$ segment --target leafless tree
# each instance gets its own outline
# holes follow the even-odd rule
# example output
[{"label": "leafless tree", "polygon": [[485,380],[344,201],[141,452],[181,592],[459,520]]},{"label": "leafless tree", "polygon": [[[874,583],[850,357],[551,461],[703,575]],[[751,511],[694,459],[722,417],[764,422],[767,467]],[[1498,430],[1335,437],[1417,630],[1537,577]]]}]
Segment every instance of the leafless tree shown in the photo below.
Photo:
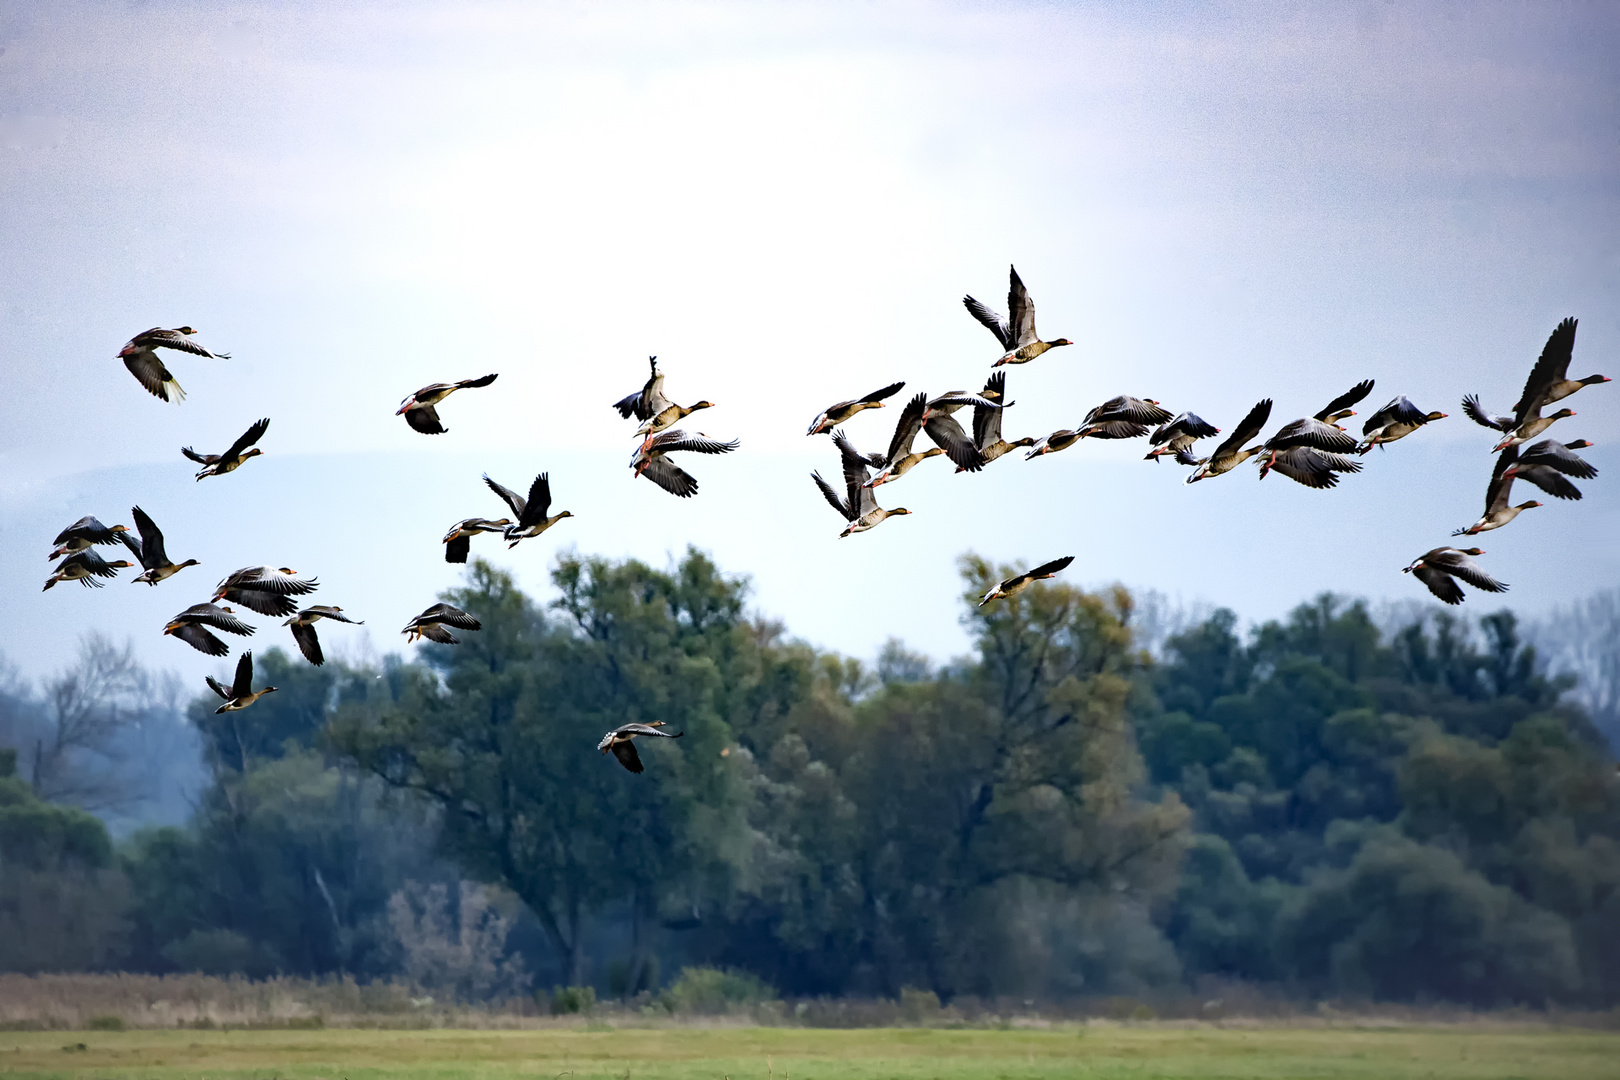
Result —
[{"label": "leafless tree", "polygon": [[1565,607],[1556,608],[1550,616],[1532,625],[1530,635],[1554,673],[1574,675],[1579,680],[1570,695],[1583,706],[1612,745],[1620,749],[1620,588],[1608,588]]},{"label": "leafless tree", "polygon": [[143,757],[144,726],[174,713],[179,691],[173,679],[152,679],[137,661],[129,642],[120,647],[96,631],[83,637],[75,663],[44,683],[44,707],[34,726],[32,743],[18,746],[36,794],[49,801],[74,804],[93,812],[125,811],[149,797],[149,770],[135,767]]}]

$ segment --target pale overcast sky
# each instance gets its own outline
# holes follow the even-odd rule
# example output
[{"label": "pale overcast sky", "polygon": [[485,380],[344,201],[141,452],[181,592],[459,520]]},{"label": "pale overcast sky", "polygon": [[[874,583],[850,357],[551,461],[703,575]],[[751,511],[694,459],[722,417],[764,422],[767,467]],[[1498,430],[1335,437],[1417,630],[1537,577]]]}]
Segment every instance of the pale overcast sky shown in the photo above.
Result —
[{"label": "pale overcast sky", "polygon": [[[540,596],[558,548],[664,562],[693,542],[754,581],[754,604],[814,643],[868,656],[891,634],[942,658],[964,648],[953,559],[966,549],[1021,564],[1074,553],[1070,581],[1146,586],[1267,618],[1324,589],[1393,601],[1426,595],[1399,567],[1480,516],[1493,439],[1457,408],[1470,390],[1506,411],[1558,319],[1581,318],[1572,376],[1620,370],[1620,10],[1606,4],[1333,4],[957,4],[236,4],[14,5],[0,14],[0,345],[11,401],[0,439],[0,650],[28,674],[54,669],[90,627],[135,639],[145,659],[193,678],[220,666],[158,631],[235,567],[268,562],[320,576],[315,602],[342,605],[369,625],[321,631],[330,651],[402,648],[397,628],[457,580],[438,539],[455,519],[500,511],[479,473],[521,490],[542,470],[575,518],[515,550],[475,543]],[[1003,307],[1009,262],[1027,281],[1044,335],[1077,342],[1009,372],[1008,437],[1048,434],[1114,393],[1149,396],[1229,429],[1258,398],[1276,398],[1273,426],[1310,413],[1363,377],[1378,380],[1362,414],[1400,393],[1452,417],[1396,445],[1330,493],[1241,472],[1187,488],[1180,467],[1142,462],[1143,443],[1084,445],[1031,463],[1013,456],[970,478],[933,461],[880,494],[915,513],[848,540],[807,476],[838,469],[830,441],[802,434],[819,408],[903,378],[910,392],[980,387],[1000,349],[960,306],[964,291]],[[1620,582],[1620,388],[1587,389],[1552,435],[1591,439],[1602,473],[1579,504],[1554,502],[1481,539],[1486,564],[1527,614]],[[41,592],[51,536],[83,513],[126,524],[137,502],[166,529],[170,556],[204,563],[161,585]],[[629,477],[630,428],[607,405],[640,385],[656,352],[675,401],[716,401],[686,426],[743,442],[738,454],[691,462],[703,491],[686,502]],[[188,400],[167,406],[143,392],[115,356],[135,331],[184,324],[233,360],[173,359]],[[496,372],[500,381],[446,402],[442,437],[415,434],[392,411],[417,386]],[[181,444],[219,451],[260,415],[273,418],[262,456],[230,476],[194,484]],[[897,407],[849,423],[861,447],[885,446]],[[254,647],[291,639],[265,619]],[[1471,592],[1469,613],[1498,605]]]}]

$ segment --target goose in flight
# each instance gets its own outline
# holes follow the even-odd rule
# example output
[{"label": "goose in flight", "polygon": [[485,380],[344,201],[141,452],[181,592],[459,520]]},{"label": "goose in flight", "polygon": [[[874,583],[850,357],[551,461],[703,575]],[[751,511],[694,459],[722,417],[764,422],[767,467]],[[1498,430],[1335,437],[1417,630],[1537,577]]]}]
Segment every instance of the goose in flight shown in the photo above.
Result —
[{"label": "goose in flight", "polygon": [[1025,457],[1027,461],[1034,457],[1062,451],[1075,444],[1082,437],[1080,429],[1060,429],[1035,442]]},{"label": "goose in flight", "polygon": [[185,457],[204,466],[196,475],[195,479],[199,481],[207,476],[220,476],[233,471],[251,457],[260,455],[264,452],[254,445],[263,436],[270,422],[269,418],[264,418],[251,425],[224,454],[199,454],[190,446],[182,447],[181,452]]},{"label": "goose in flight", "polygon": [[868,484],[870,459],[859,454],[843,435],[841,430],[834,433],[834,441],[840,452],[847,496],[842,498],[817,472],[812,472],[812,478],[829,504],[850,523],[840,534],[841,538],[873,528],[887,518],[912,513],[904,508],[886,510],[878,506],[873,489]]},{"label": "goose in flight", "polygon": [[1521,511],[1542,506],[1540,502],[1532,501],[1514,506],[1508,504],[1519,458],[1517,447],[1510,447],[1499,455],[1493,467],[1491,478],[1487,488],[1485,513],[1477,522],[1466,528],[1455,530],[1452,535],[1472,535],[1502,527],[1514,519]]},{"label": "goose in flight", "polygon": [[233,684],[228,689],[211,676],[204,677],[207,685],[225,701],[215,711],[215,715],[246,709],[266,694],[276,691],[278,687],[268,686],[256,692],[252,691],[253,671],[252,653],[243,653],[239,659]]},{"label": "goose in flight", "polygon": [[1566,317],[1552,332],[1529,376],[1515,409],[1515,415],[1522,421],[1532,408],[1548,405],[1572,395],[1587,386],[1613,381],[1608,377],[1596,373],[1579,380],[1568,378],[1568,367],[1571,361],[1578,320]]},{"label": "goose in flight", "polygon": [[[875,487],[901,477],[922,461],[946,453],[945,447],[936,446],[920,453],[912,451],[914,440],[921,431],[928,404],[926,393],[918,393],[909,400],[900,415],[886,454],[861,455],[867,463],[878,470],[866,486]],[[840,454],[845,453],[843,432],[834,432],[834,442],[839,444]],[[998,414],[1000,410],[989,410]]]},{"label": "goose in flight", "polygon": [[201,603],[192,606],[171,619],[162,632],[166,635],[171,634],[199,651],[211,656],[224,656],[229,650],[225,643],[208,631],[208,627],[243,636],[250,636],[255,633],[255,628],[238,618],[230,607],[223,607],[208,603]]},{"label": "goose in flight", "polygon": [[340,607],[319,605],[303,609],[283,624],[290,627],[293,636],[301,652],[312,665],[323,666],[324,656],[313,624],[323,618],[353,625],[363,625],[364,621],[353,620],[344,615]]},{"label": "goose in flight", "polygon": [[48,557],[49,562],[63,555],[74,554],[88,549],[95,544],[118,544],[120,535],[128,531],[128,526],[118,525],[106,527],[94,516],[85,516],[61,531],[52,542],[55,548]]},{"label": "goose in flight", "polygon": [[[618,402],[615,407],[625,416],[633,414],[644,421],[638,428],[636,435],[654,435],[666,430],[695,411],[715,407],[713,402],[701,400],[688,407],[675,404],[665,396],[662,389],[664,377],[657,369],[654,362],[652,376],[640,395],[632,395]],[[650,362],[655,361],[657,357],[649,357]]]},{"label": "goose in flight", "polygon": [[1121,420],[1141,426],[1163,423],[1172,420],[1172,414],[1152,399],[1140,399],[1127,395],[1121,395],[1107,401],[1089,411],[1083,421],[1082,428]]},{"label": "goose in flight", "polygon": [[490,385],[498,376],[493,373],[480,378],[464,380],[452,383],[437,383],[424,387],[405,399],[397,410],[395,415],[404,415],[409,426],[420,433],[429,434],[438,434],[447,432],[440,422],[435,406],[457,390],[465,388],[477,388]]},{"label": "goose in flight", "polygon": [[976,440],[968,436],[952,414],[966,406],[974,406],[976,413],[980,409],[998,411],[1013,403],[992,399],[962,391],[951,391],[928,401],[921,418],[922,430],[935,445],[943,449],[960,471],[977,472],[983,468],[985,460],[977,448]]},{"label": "goose in flight", "polygon": [[735,450],[741,441],[720,442],[702,434],[690,435],[680,429],[670,429],[649,437],[634,454],[630,465],[636,477],[644,476],[665,490],[679,497],[688,498],[698,491],[698,482],[666,457],[675,452],[694,452],[708,454],[726,453]]},{"label": "goose in flight", "polygon": [[1191,412],[1183,412],[1156,429],[1150,437],[1150,446],[1154,448],[1144,457],[1155,461],[1167,454],[1174,457],[1184,451],[1189,451],[1197,440],[1217,434],[1220,430]]},{"label": "goose in flight", "polygon": [[[1566,409],[1549,418],[1542,418],[1540,412],[1543,407],[1571,395],[1585,386],[1610,381],[1607,377],[1596,374],[1580,380],[1567,379],[1567,368],[1571,361],[1577,323],[1572,317],[1562,321],[1551,334],[1529,376],[1512,413],[1507,415],[1491,413],[1482,406],[1478,395],[1469,394],[1462,400],[1465,414],[1481,426],[1508,433],[1508,438],[1522,442],[1534,437],[1557,419],[1575,414]],[[1497,450],[1511,444],[1505,438]]]},{"label": "goose in flight", "polygon": [[993,333],[1004,349],[1004,353],[992,366],[1027,363],[1053,348],[1074,344],[1066,338],[1060,338],[1050,341],[1041,340],[1036,329],[1034,305],[1014,267],[1010,267],[1010,283],[1007,301],[1009,316],[1004,319],[1001,315],[969,295],[964,296],[963,303],[972,316]]},{"label": "goose in flight", "polygon": [[1364,441],[1358,446],[1356,452],[1364,455],[1374,446],[1383,446],[1403,438],[1429,423],[1446,418],[1447,414],[1437,411],[1425,413],[1403,395],[1397,397],[1369,417],[1363,426]]},{"label": "goose in flight", "polygon": [[1356,415],[1355,411],[1350,407],[1366,398],[1371,392],[1375,384],[1375,380],[1368,379],[1357,384],[1348,391],[1333,400],[1312,418],[1318,421],[1338,426],[1338,421]]},{"label": "goose in flight", "polygon": [[132,567],[132,563],[122,560],[111,562],[105,561],[93,549],[87,548],[69,556],[54,567],[42,590],[47,591],[60,581],[78,581],[85,587],[103,588],[98,578],[116,578],[119,569]]},{"label": "goose in flight", "polygon": [[905,381],[899,381],[875,391],[863,397],[841,402],[831,406],[821,412],[811,424],[807,434],[814,435],[828,431],[847,420],[857,413],[866,409],[883,407],[883,401],[904,387]]},{"label": "goose in flight", "polygon": [[1315,489],[1329,489],[1337,485],[1340,473],[1356,473],[1362,471],[1361,463],[1341,454],[1319,450],[1311,446],[1295,446],[1273,453],[1260,462],[1259,476],[1262,480],[1273,470],[1305,486]]},{"label": "goose in flight", "polygon": [[126,532],[120,532],[119,537],[143,568],[143,573],[133,578],[133,582],[143,582],[153,586],[188,566],[201,565],[196,559],[188,559],[178,564],[171,562],[166,555],[163,535],[155,523],[139,506],[134,506],[131,511],[140,535],[138,542]]},{"label": "goose in flight", "polygon": [[603,753],[610,751],[628,771],[639,774],[645,771],[632,740],[638,736],[669,738],[681,738],[685,731],[671,734],[660,729],[666,725],[666,721],[653,721],[649,723],[628,723],[609,731],[598,744],[598,750]]},{"label": "goose in flight", "polygon": [[1243,444],[1255,438],[1268,420],[1273,403],[1271,399],[1264,399],[1257,403],[1223,443],[1219,445],[1210,457],[1203,459],[1192,459],[1189,450],[1186,458],[1177,455],[1177,460],[1183,464],[1196,465],[1195,471],[1184,481],[1189,484],[1228,472],[1252,456],[1262,451],[1259,446],[1243,449]]},{"label": "goose in flight", "polygon": [[1565,408],[1546,416],[1541,416],[1541,406],[1537,403],[1517,425],[1508,431],[1504,438],[1493,447],[1493,452],[1498,452],[1528,441],[1539,435],[1558,420],[1577,415],[1573,410]]},{"label": "goose in flight", "polygon": [[1472,557],[1484,554],[1483,550],[1477,548],[1463,549],[1441,547],[1432,550],[1415,560],[1401,571],[1413,573],[1440,601],[1450,605],[1460,604],[1464,599],[1464,592],[1457,583],[1457,578],[1481,590],[1497,593],[1507,592],[1509,586],[1499,582],[1481,569]]},{"label": "goose in flight", "polygon": [[241,569],[233,573],[219,583],[212,598],[214,602],[224,599],[266,616],[284,617],[294,614],[298,605],[290,598],[309,594],[318,588],[318,580],[297,578],[295,571],[285,567],[258,566]]},{"label": "goose in flight", "polygon": [[1341,420],[1356,414],[1351,407],[1367,396],[1374,386],[1374,380],[1365,380],[1332,401],[1314,416],[1300,419],[1286,425],[1261,447],[1262,451],[1275,456],[1278,452],[1295,447],[1307,447],[1336,454],[1347,454],[1357,450],[1358,442],[1337,423]]},{"label": "goose in flight", "polygon": [[1519,460],[1521,466],[1532,465],[1546,466],[1568,475],[1583,479],[1592,479],[1598,475],[1598,470],[1572,451],[1590,447],[1595,444],[1583,439],[1561,444],[1548,438],[1530,446],[1521,452]]},{"label": "goose in flight", "polygon": [[1003,580],[985,594],[977,606],[982,607],[995,599],[1011,597],[1024,590],[1035,580],[1052,578],[1071,564],[1075,556],[1066,556],[1048,562],[1016,576]]},{"label": "goose in flight", "polygon": [[148,391],[165,402],[169,401],[171,387],[176,399],[183,400],[186,394],[154,350],[160,347],[213,359],[230,359],[230,353],[215,353],[188,339],[198,331],[188,326],[173,329],[153,328],[137,335],[125,344],[118,354],[128,369]]},{"label": "goose in flight", "polygon": [[483,478],[487,486],[506,502],[516,519],[504,529],[504,537],[509,543],[509,549],[514,548],[521,540],[537,537],[564,518],[573,517],[571,510],[548,516],[551,499],[549,484],[549,473],[541,473],[532,483],[527,500],[494,481],[485,474]]},{"label": "goose in flight", "polygon": [[445,545],[445,561],[449,563],[465,564],[469,557],[471,537],[480,533],[504,533],[505,529],[512,524],[511,519],[505,518],[492,520],[480,517],[475,517],[460,521],[451,527],[441,542]]},{"label": "goose in flight", "polygon": [[406,635],[408,644],[420,638],[447,645],[460,644],[460,639],[451,634],[445,627],[476,631],[481,630],[481,623],[477,618],[447,603],[439,603],[430,607],[410,621],[402,632]]},{"label": "goose in flight", "polygon": [[[1005,399],[1005,371],[992,371],[980,396],[999,407],[975,404],[973,416],[973,440],[983,464],[987,464],[1018,448],[1033,446],[1036,441],[1034,437],[1025,437],[1009,442],[1002,437],[1003,403]],[[968,471],[959,465],[956,472]]]}]

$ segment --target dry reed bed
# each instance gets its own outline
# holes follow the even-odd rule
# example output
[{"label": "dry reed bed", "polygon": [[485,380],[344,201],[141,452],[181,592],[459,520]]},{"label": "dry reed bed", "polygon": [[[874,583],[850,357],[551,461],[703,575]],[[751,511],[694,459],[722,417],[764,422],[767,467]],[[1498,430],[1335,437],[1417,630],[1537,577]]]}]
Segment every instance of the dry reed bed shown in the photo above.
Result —
[{"label": "dry reed bed", "polygon": [[198,975],[78,974],[28,976],[0,973],[0,1030],[120,1028],[434,1028],[509,1029],[609,1027],[768,1025],[838,1028],[917,1026],[1039,1028],[1059,1024],[1260,1027],[1385,1027],[1482,1025],[1533,1028],[1552,1026],[1620,1029],[1620,1009],[1597,1011],[1510,1009],[1482,1011],[1459,1007],[1300,1002],[1237,988],[1219,1000],[1199,995],[1145,1002],[1130,998],[1094,999],[1058,1004],[961,998],[941,1009],[932,995],[908,992],[900,999],[813,999],[795,1003],[770,1002],[726,1016],[671,1016],[650,1001],[599,1005],[588,1015],[550,1016],[543,1003],[525,997],[494,1006],[437,1002],[400,983],[360,984],[349,978],[318,980],[283,977],[259,981]]}]

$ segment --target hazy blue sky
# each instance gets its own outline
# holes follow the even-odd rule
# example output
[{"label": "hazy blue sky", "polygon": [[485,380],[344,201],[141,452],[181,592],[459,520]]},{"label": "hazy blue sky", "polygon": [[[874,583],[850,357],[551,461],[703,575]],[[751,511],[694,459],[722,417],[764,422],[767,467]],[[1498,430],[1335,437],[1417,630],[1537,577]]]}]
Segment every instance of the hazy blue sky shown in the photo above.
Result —
[{"label": "hazy blue sky", "polygon": [[[814,642],[867,656],[890,634],[941,657],[962,649],[954,558],[967,549],[1018,563],[1074,553],[1071,581],[1144,585],[1267,617],[1324,588],[1391,600],[1425,595],[1399,568],[1479,515],[1493,440],[1456,407],[1469,390],[1505,410],[1558,319],[1582,318],[1572,374],[1620,374],[1620,21],[1613,5],[1212,4],[1192,13],[1150,4],[13,5],[0,14],[0,346],[11,403],[0,437],[0,650],[30,673],[52,668],[89,627],[134,637],[147,659],[192,678],[218,666],[158,630],[235,567],[271,562],[321,577],[316,596],[369,620],[365,631],[323,630],[330,651],[400,648],[397,629],[456,579],[437,541],[455,519],[500,511],[479,473],[521,489],[542,469],[574,519],[513,551],[476,544],[541,594],[558,547],[663,562],[694,542],[755,582],[755,604]],[[1029,283],[1043,333],[1078,343],[1009,372],[1008,436],[1047,434],[1114,393],[1149,396],[1229,429],[1259,397],[1276,398],[1276,424],[1313,412],[1360,378],[1377,378],[1370,408],[1398,393],[1451,414],[1325,494],[1244,471],[1188,488],[1178,467],[1141,462],[1142,444],[1080,446],[1045,460],[1006,459],[969,478],[932,461],[881,494],[915,513],[848,540],[806,474],[837,471],[831,443],[802,434],[819,408],[895,380],[929,392],[980,387],[999,348],[960,306],[963,291],[1002,306],[1010,261]],[[1598,442],[1586,500],[1533,511],[1480,543],[1515,607],[1532,612],[1620,581],[1620,389],[1583,391],[1554,435]],[[739,454],[691,463],[704,490],[686,503],[629,476],[630,428],[607,404],[641,385],[648,353],[660,355],[674,400],[718,402],[689,426],[744,444]],[[84,513],[124,523],[138,502],[166,529],[170,555],[204,562],[160,586],[40,589],[54,532]],[[142,391],[114,355],[134,331],[185,323],[233,360],[174,359],[187,401],[167,406]],[[416,435],[392,411],[417,386],[495,371],[501,380],[445,404],[446,436]],[[267,414],[266,454],[231,476],[193,484],[180,444],[218,450]],[[858,444],[881,448],[897,408],[851,421]]]}]

